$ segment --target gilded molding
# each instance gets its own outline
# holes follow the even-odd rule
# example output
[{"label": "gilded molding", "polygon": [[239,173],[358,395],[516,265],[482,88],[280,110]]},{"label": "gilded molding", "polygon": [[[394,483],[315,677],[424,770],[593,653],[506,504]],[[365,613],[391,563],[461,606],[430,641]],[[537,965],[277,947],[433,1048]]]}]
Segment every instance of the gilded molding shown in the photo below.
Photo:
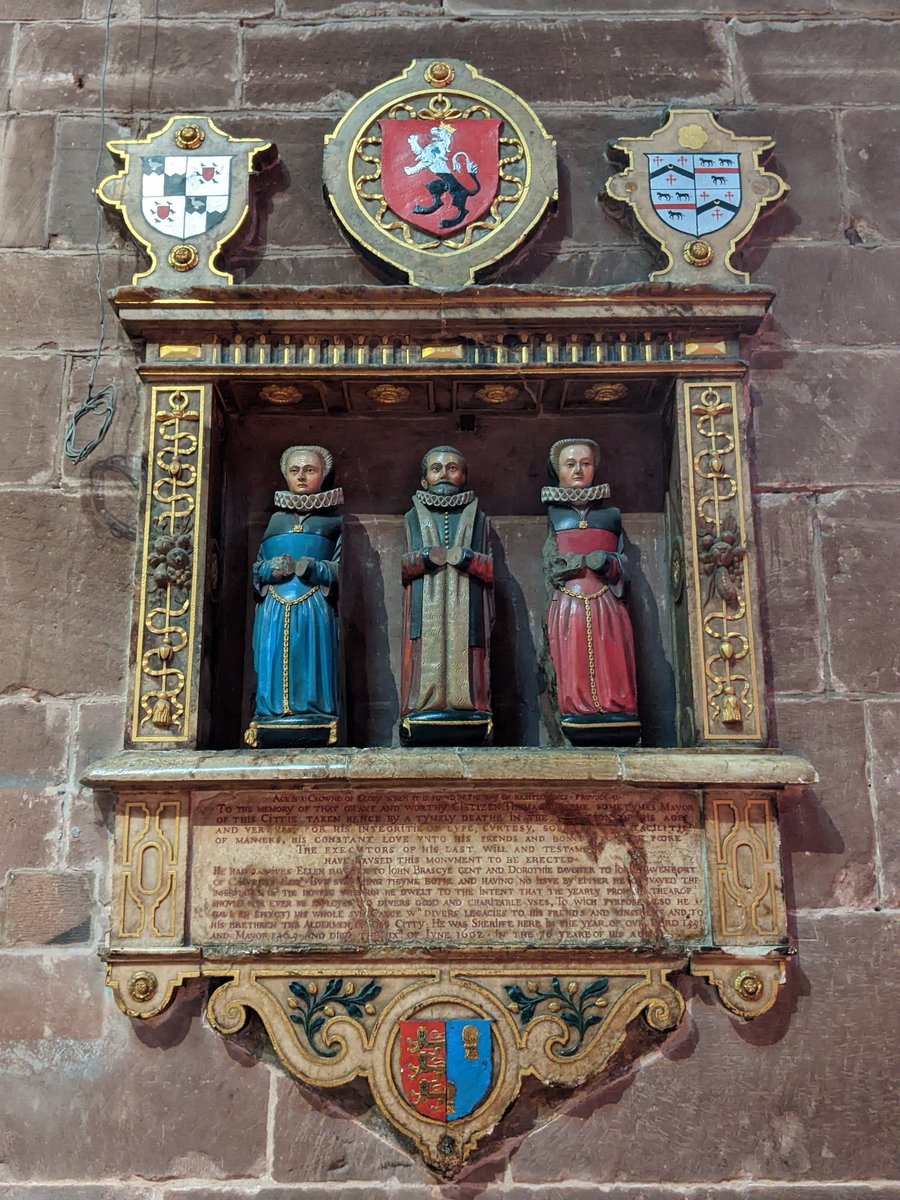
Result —
[{"label": "gilded molding", "polygon": [[186,285],[232,285],[233,276],[213,265],[218,255],[243,225],[250,209],[250,179],[257,174],[273,144],[262,139],[233,137],[218,127],[209,117],[176,115],[147,137],[107,142],[107,149],[121,164],[118,172],[103,179],[95,190],[100,202],[119,212],[134,241],[144,249],[151,265],[135,273],[132,283],[144,282],[157,287],[179,288]]},{"label": "gilded molding", "polygon": [[606,182],[607,194],[631,208],[637,223],[657,242],[667,264],[650,274],[650,279],[683,284],[714,282],[729,286],[749,282],[749,274],[733,265],[731,259],[741,241],[750,233],[763,207],[780,199],[790,189],[782,178],[760,166],[760,160],[775,144],[769,136],[743,137],[723,127],[708,109],[672,109],[663,125],[648,136],[620,138],[615,148],[625,160],[625,168]]},{"label": "gilded molding", "polygon": [[785,981],[785,960],[780,957],[760,959],[740,959],[711,954],[706,956],[695,956],[691,962],[691,974],[705,979],[716,988],[722,1002],[731,1012],[745,1020],[751,1020],[763,1015],[771,1009],[777,999],[779,988]]},{"label": "gilded molding", "polygon": [[[326,135],[323,171],[326,193],[340,224],[361,247],[407,275],[410,282],[440,290],[461,289],[474,282],[475,274],[500,260],[521,244],[557,197],[556,145],[530,107],[514,93],[458,59],[440,63],[417,58],[403,73],[365,94],[344,114],[332,133]],[[457,196],[484,196],[484,211],[467,218],[465,207],[435,228],[422,218],[440,207],[442,194],[448,191]],[[421,178],[436,189],[433,209],[405,202],[403,179],[426,170]],[[432,140],[423,148],[418,138],[440,138],[442,132],[447,136],[443,159],[434,157],[438,143]],[[468,187],[452,174],[464,159],[475,188]],[[427,199],[428,192],[423,181],[419,200]],[[416,157],[405,147],[410,137]]]}]

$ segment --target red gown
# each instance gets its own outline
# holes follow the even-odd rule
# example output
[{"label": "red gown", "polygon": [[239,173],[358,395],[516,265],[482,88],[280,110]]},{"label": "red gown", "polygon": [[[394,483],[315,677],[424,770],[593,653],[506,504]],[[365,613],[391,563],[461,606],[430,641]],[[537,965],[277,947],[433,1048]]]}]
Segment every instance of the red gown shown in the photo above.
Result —
[{"label": "red gown", "polygon": [[[617,597],[611,587],[622,581],[618,561],[614,558],[604,580],[586,568],[577,576],[564,581],[565,591],[555,589],[547,612],[547,630],[550,653],[556,677],[558,710],[563,717],[595,714],[600,712],[634,714],[637,710],[634,643],[631,623],[624,600]],[[581,529],[553,530],[558,553],[585,555],[598,550],[616,554],[619,538],[611,531],[593,528]]]}]

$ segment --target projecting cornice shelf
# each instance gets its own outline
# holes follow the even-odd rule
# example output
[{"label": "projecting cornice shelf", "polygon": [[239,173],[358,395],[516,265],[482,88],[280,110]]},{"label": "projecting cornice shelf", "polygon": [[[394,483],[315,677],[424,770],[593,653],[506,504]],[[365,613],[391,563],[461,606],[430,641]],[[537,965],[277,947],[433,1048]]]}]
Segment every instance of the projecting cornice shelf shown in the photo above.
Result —
[{"label": "projecting cornice shelf", "polygon": [[677,750],[601,750],[587,752],[540,749],[345,749],[337,748],[325,751],[286,752],[282,751],[199,751],[127,752],[96,762],[82,778],[87,786],[120,789],[161,785],[186,790],[227,787],[241,790],[263,786],[329,782],[359,787],[450,784],[526,785],[616,783],[637,787],[674,786],[781,787],[816,783],[816,771],[806,759],[776,752]]},{"label": "projecting cornice shelf", "polygon": [[712,359],[720,370],[740,365],[739,336],[756,332],[774,296],[768,288],[726,289],[645,284],[593,292],[493,287],[473,288],[456,295],[399,287],[343,288],[200,288],[178,293],[123,286],[110,296],[127,333],[146,342],[143,374],[252,374],[260,377],[327,373],[399,375],[451,370],[499,373],[613,372],[619,374],[690,373],[707,370]]}]

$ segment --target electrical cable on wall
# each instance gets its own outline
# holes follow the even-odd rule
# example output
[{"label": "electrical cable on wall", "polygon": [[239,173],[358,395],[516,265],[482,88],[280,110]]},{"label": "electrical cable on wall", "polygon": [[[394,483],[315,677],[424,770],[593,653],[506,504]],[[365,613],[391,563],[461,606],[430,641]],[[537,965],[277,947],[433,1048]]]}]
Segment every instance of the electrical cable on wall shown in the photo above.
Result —
[{"label": "electrical cable on wall", "polygon": [[[96,261],[95,279],[99,316],[98,342],[90,373],[86,398],[67,422],[63,447],[65,456],[76,464],[82,463],[101,443],[107,434],[116,410],[117,395],[115,386],[111,384],[94,393],[94,383],[103,348],[105,336],[106,305],[102,287],[100,243],[102,231],[102,213],[98,203],[96,217],[95,255]],[[100,78],[100,107],[101,125],[95,173],[95,189],[99,185],[105,139],[106,104],[105,93],[110,46],[110,34],[113,0],[108,0]],[[96,434],[79,449],[75,444],[77,424],[90,413],[102,413],[100,426]]]}]

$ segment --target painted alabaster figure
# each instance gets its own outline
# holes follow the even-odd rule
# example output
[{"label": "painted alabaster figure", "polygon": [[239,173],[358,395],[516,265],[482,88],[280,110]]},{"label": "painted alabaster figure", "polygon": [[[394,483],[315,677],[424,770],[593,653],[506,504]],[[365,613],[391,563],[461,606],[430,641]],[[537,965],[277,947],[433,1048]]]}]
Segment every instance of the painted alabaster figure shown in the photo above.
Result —
[{"label": "painted alabaster figure", "polygon": [[275,491],[275,511],[267,526],[253,569],[253,586],[257,603],[253,633],[253,654],[257,683],[254,715],[244,739],[250,746],[266,747],[321,746],[336,742],[339,704],[337,608],[342,519],[333,510],[344,501],[341,488],[322,489],[333,473],[333,456],[323,446],[289,446],[279,462],[288,490]]},{"label": "painted alabaster figure", "polygon": [[545,575],[552,592],[546,616],[546,633],[554,680],[552,686],[562,731],[574,745],[633,745],[640,737],[635,678],[635,656],[632,626],[623,595],[627,583],[620,509],[603,504],[609,493],[608,485],[594,483],[599,460],[599,446],[589,438],[560,439],[550,448],[548,468],[553,485],[542,490],[542,501],[546,504],[550,529],[544,552]]},{"label": "painted alabaster figure", "polygon": [[402,581],[404,586],[400,740],[407,745],[481,745],[489,739],[492,727],[489,670],[489,645],[493,614],[493,563],[489,548],[490,526],[467,482],[466,458],[450,446],[437,446],[426,453],[421,466],[421,485],[405,518],[408,552],[402,557]]}]

